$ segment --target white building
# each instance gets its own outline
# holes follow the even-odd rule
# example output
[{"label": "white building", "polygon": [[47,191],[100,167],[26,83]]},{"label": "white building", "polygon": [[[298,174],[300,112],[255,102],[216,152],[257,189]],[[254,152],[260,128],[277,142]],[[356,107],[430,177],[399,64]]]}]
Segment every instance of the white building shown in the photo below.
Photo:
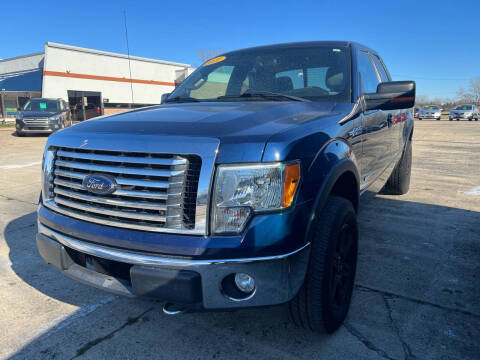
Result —
[{"label": "white building", "polygon": [[156,104],[160,104],[161,94],[170,92],[193,70],[189,64],[185,64],[108,52],[48,42],[43,52],[0,60],[0,80],[1,102],[0,117],[14,118],[18,107],[23,105],[29,97],[61,98],[68,102],[77,121],[103,113],[122,111],[128,108]]}]

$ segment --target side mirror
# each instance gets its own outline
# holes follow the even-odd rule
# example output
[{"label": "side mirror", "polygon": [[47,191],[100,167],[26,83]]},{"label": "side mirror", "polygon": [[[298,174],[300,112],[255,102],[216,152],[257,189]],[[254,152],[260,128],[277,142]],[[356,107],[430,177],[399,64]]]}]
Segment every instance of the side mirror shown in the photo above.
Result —
[{"label": "side mirror", "polygon": [[164,104],[166,100],[171,93],[165,93],[161,95],[161,104]]},{"label": "side mirror", "polygon": [[415,105],[415,98],[416,86],[414,81],[393,81],[391,82],[385,82],[378,84],[376,93],[365,94],[364,98],[366,105],[366,110],[372,110],[376,109],[383,110],[391,110],[411,108]]}]

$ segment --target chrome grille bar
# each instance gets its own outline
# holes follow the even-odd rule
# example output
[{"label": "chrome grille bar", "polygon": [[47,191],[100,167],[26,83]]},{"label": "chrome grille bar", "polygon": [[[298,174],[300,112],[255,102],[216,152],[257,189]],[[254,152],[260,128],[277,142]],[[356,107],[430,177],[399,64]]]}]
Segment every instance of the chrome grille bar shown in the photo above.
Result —
[{"label": "chrome grille bar", "polygon": [[174,166],[175,165],[185,165],[188,161],[185,159],[165,158],[145,157],[122,156],[106,155],[93,153],[77,152],[62,150],[57,151],[57,157],[67,157],[75,159],[80,159],[96,161],[113,162],[123,163],[144,164],[146,163],[156,165]]},{"label": "chrome grille bar", "polygon": [[[172,182],[157,181],[134,179],[135,180],[116,177],[115,179],[116,183],[120,185],[131,186],[138,186],[158,188],[162,188],[167,189]],[[55,169],[55,175],[65,177],[84,180],[83,179],[87,173],[82,173],[70,171],[61,170]],[[183,182],[178,182],[179,185]]]},{"label": "chrome grille bar", "polygon": [[71,161],[57,160],[56,162],[56,166],[85,170],[112,173],[119,173],[131,175],[150,176],[164,177],[168,177],[181,175],[185,172],[183,170],[177,171],[156,170],[139,168],[131,168],[123,166],[119,167],[103,165],[98,165],[87,163],[83,163]]},{"label": "chrome grille bar", "polygon": [[89,205],[84,205],[80,203],[63,199],[65,198],[55,197],[55,202],[58,204],[64,205],[75,209],[82,210],[87,212],[91,212],[99,214],[108,215],[121,218],[141,219],[142,220],[152,221],[165,222],[166,220],[166,216],[154,215],[149,215],[133,211],[131,212],[124,211],[110,210],[104,207],[97,207]]},{"label": "chrome grille bar", "polygon": [[126,207],[142,209],[146,209],[162,211],[166,211],[168,206],[180,206],[180,204],[165,205],[163,204],[158,205],[154,203],[132,201],[120,200],[98,196],[93,196],[71,191],[67,191],[57,187],[53,190],[57,194],[72,198],[77,199],[84,201],[97,203],[106,205]]}]

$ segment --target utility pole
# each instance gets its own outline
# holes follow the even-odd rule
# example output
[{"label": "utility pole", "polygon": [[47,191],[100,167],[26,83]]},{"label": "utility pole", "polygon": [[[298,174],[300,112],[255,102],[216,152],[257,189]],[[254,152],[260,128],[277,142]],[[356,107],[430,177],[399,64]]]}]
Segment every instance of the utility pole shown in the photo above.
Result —
[{"label": "utility pole", "polygon": [[5,95],[5,89],[2,89],[1,97],[1,101],[2,117],[2,123],[5,123],[6,121],[5,105],[4,101]]}]

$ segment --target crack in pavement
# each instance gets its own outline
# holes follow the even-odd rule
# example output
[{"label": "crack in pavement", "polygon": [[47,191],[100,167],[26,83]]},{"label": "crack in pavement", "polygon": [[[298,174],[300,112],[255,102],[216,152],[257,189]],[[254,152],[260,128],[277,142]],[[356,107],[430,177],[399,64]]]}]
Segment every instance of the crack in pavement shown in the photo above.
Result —
[{"label": "crack in pavement", "polygon": [[480,318],[480,314],[473,313],[467,310],[457,309],[459,308],[450,307],[434,303],[419,299],[410,297],[403,295],[397,294],[382,290],[377,289],[357,284],[356,283],[355,288],[361,291],[373,292],[392,298],[396,298],[401,299],[412,302],[422,305],[426,305],[442,310],[450,312],[455,312],[470,316],[477,318]]},{"label": "crack in pavement", "polygon": [[104,341],[112,338],[116,333],[120,331],[126,327],[134,324],[147,313],[153,310],[153,308],[149,308],[138,316],[132,318],[128,318],[126,322],[119,327],[108,334],[104,336],[95,339],[89,342],[78,349],[77,350],[75,356],[72,357],[71,360],[75,359],[83,355],[89,350],[100,343]]},{"label": "crack in pavement", "polygon": [[343,325],[348,332],[358,340],[367,348],[375,352],[380,356],[383,358],[390,360],[396,360],[388,355],[384,350],[378,348],[368,339],[363,335],[349,323],[344,323]]},{"label": "crack in pavement", "polygon": [[416,357],[412,352],[410,347],[407,342],[403,339],[400,332],[400,328],[397,325],[393,318],[392,313],[392,309],[390,305],[386,296],[382,294],[383,295],[381,295],[384,301],[387,311],[388,317],[402,346],[406,360],[416,359]]},{"label": "crack in pavement", "polygon": [[38,205],[38,201],[37,203],[34,203],[18,199],[14,198],[4,195],[0,194],[0,197],[6,199],[8,201],[16,201],[32,205]]}]

